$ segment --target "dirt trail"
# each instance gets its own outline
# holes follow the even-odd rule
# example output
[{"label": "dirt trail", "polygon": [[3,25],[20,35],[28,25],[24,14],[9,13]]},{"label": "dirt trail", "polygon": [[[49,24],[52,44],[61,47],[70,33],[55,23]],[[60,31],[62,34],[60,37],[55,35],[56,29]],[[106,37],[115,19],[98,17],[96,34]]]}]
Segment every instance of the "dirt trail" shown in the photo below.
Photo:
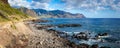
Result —
[{"label": "dirt trail", "polygon": [[22,48],[26,46],[27,46],[28,39],[28,35],[32,33],[32,31],[23,23],[25,22],[19,22],[15,23],[9,22],[10,23],[5,23],[7,24],[0,25],[0,48]]},{"label": "dirt trail", "polygon": [[0,48],[75,48],[76,47],[77,48],[77,46],[73,44],[72,44],[66,39],[62,38],[59,36],[57,36],[53,33],[51,33],[45,30],[46,29],[39,30],[36,28],[34,23],[27,21],[28,22],[24,21],[26,22],[18,22],[5,24],[0,27]]}]

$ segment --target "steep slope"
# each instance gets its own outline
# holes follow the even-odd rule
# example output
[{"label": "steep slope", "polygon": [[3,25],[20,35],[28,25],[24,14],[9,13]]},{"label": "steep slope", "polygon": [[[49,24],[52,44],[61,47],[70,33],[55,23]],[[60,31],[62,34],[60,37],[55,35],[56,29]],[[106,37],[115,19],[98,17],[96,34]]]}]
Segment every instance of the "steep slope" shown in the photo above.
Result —
[{"label": "steep slope", "polygon": [[28,17],[28,16],[19,11],[18,10],[11,7],[9,5],[7,1],[8,0],[0,0],[0,22],[12,20],[18,20],[23,19]]},{"label": "steep slope", "polygon": [[20,12],[16,9],[10,7],[7,1],[9,0],[0,0],[0,48],[21,48],[19,47],[24,48],[25,45],[26,47],[27,37],[26,39],[27,35],[28,34],[32,32],[24,23],[25,22],[17,22],[19,21],[15,22],[14,21],[18,20],[22,20],[28,18],[28,16]]},{"label": "steep slope", "polygon": [[58,16],[60,18],[84,18],[86,17],[82,14],[77,13],[79,14],[74,14],[67,12],[59,10],[52,10],[54,11],[49,11],[51,15],[52,14],[54,16]]},{"label": "steep slope", "polygon": [[74,14],[67,12],[59,10],[55,10],[49,11],[42,9],[32,9],[40,16],[51,16],[51,18],[84,18],[86,17],[82,14],[78,14],[80,13],[77,14]]},{"label": "steep slope", "polygon": [[28,15],[33,17],[37,17],[39,15],[35,14],[37,13],[32,10],[24,7],[20,7],[22,8],[17,9],[24,13]]}]

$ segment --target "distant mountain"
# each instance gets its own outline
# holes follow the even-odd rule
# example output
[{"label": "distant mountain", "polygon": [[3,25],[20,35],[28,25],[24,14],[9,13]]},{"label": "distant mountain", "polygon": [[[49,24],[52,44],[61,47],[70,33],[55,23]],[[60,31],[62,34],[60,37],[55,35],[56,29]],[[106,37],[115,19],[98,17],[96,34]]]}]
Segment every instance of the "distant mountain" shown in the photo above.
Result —
[{"label": "distant mountain", "polygon": [[48,18],[46,17],[51,18],[85,18],[85,16],[84,15],[79,13],[75,14],[72,14],[72,13],[59,10],[55,10],[49,11],[42,9],[29,9],[22,7],[20,8],[19,9],[19,10],[26,14],[28,14],[30,16],[37,17],[35,16],[43,17]]},{"label": "distant mountain", "polygon": [[42,9],[31,9],[34,10],[38,15],[39,16],[44,16],[42,15],[47,16],[51,16],[51,18],[84,18],[86,17],[82,14],[76,13],[78,14],[74,14],[67,12],[59,10],[55,10],[49,11]]}]

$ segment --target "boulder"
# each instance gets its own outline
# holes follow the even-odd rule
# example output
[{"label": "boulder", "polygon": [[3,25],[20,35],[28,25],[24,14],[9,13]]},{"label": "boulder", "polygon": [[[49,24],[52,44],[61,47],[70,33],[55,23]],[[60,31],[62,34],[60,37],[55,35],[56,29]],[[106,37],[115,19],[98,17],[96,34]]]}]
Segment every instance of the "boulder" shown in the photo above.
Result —
[{"label": "boulder", "polygon": [[98,38],[104,38],[108,37],[108,33],[97,33],[99,34],[95,36]]},{"label": "boulder", "polygon": [[91,46],[87,44],[82,43],[84,44],[80,44],[79,47],[80,48],[89,48]]},{"label": "boulder", "polygon": [[74,38],[81,39],[88,40],[88,35],[86,33],[82,32],[79,33],[75,35],[74,34]]},{"label": "boulder", "polygon": [[99,34],[101,33],[97,34],[100,36],[107,36],[109,34],[107,33]]},{"label": "boulder", "polygon": [[89,48],[99,48],[98,44],[94,44]]}]

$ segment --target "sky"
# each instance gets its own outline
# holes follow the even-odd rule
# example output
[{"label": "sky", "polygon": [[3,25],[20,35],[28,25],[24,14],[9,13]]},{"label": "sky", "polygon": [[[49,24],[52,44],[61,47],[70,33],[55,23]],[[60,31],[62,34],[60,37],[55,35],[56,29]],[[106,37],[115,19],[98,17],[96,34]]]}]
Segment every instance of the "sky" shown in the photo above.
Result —
[{"label": "sky", "polygon": [[120,0],[8,0],[9,4],[13,7],[25,7],[31,9],[39,9],[54,10],[62,10],[67,12],[76,13],[80,13],[84,15],[88,18],[120,18]]}]

